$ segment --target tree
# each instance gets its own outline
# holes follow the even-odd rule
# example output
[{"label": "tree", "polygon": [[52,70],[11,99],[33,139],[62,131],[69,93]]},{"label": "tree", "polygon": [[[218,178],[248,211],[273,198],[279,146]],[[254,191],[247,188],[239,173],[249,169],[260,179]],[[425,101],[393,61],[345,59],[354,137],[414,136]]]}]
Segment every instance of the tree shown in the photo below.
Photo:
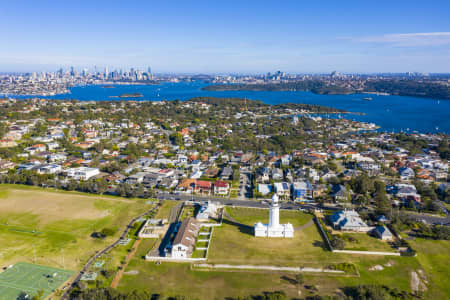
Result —
[{"label": "tree", "polygon": [[384,182],[378,180],[374,182],[375,190],[375,194],[376,192],[374,199],[376,203],[376,208],[377,212],[382,214],[386,214],[390,208],[390,204],[386,194],[386,190]]},{"label": "tree", "polygon": [[356,192],[362,194],[370,192],[374,190],[374,186],[373,181],[367,176],[368,175],[364,173],[355,178],[353,186],[353,188],[355,191]]},{"label": "tree", "polygon": [[339,236],[334,235],[331,241],[331,243],[332,247],[338,250],[343,250],[345,247],[345,241],[338,237]]},{"label": "tree", "polygon": [[38,290],[36,295],[31,298],[33,300],[39,300],[43,299],[44,294],[44,290],[40,289],[41,290]]},{"label": "tree", "polygon": [[104,228],[101,230],[101,234],[103,234],[105,236],[113,236],[115,233],[117,231],[111,228],[106,228],[108,227]]},{"label": "tree", "polygon": [[299,273],[295,275],[295,279],[298,285],[304,284],[304,281],[303,274]]}]

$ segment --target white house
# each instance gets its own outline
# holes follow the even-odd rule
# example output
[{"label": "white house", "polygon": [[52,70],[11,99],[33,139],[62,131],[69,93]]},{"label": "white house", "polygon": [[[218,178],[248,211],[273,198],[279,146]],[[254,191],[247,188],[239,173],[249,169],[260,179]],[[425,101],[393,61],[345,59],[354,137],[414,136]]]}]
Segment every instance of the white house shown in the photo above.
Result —
[{"label": "white house", "polygon": [[278,197],[287,198],[291,197],[290,196],[290,185],[286,182],[275,182],[274,185],[275,192]]},{"label": "white house", "polygon": [[375,235],[382,240],[393,240],[393,235],[390,231],[386,226],[377,226],[374,231]]},{"label": "white house", "polygon": [[201,206],[199,212],[197,213],[196,218],[199,221],[207,221],[211,218],[209,217],[217,218],[217,214],[218,204],[214,202],[210,201],[207,201]]},{"label": "white house", "polygon": [[399,171],[400,176],[402,180],[409,180],[413,178],[414,178],[415,174],[414,170],[408,167],[404,168],[401,168]]},{"label": "white house", "polygon": [[71,168],[67,170],[66,169],[67,175],[67,176],[76,180],[87,180],[99,174],[100,172],[98,168],[79,167],[77,168]]},{"label": "white house", "polygon": [[372,229],[362,220],[357,212],[353,210],[347,210],[345,211],[339,211],[334,213],[330,218],[334,228],[346,231],[355,231],[366,232]]},{"label": "white house", "polygon": [[38,173],[41,174],[56,174],[62,171],[62,169],[60,165],[54,164],[49,164],[45,165],[41,165],[37,170]]},{"label": "white house", "polygon": [[199,221],[198,221],[193,218],[185,218],[182,222],[179,228],[176,236],[173,242],[171,252],[171,257],[177,259],[183,259],[191,257],[193,252],[196,241],[197,236],[200,229],[200,225]]}]

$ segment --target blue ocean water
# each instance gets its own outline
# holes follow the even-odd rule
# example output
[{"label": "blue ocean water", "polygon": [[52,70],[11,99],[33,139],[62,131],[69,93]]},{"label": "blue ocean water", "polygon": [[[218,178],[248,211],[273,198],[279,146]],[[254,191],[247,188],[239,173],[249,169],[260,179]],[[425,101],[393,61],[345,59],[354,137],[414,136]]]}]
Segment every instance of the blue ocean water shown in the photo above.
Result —
[{"label": "blue ocean water", "polygon": [[[75,87],[71,88],[71,93],[47,97],[54,99],[70,99],[102,101],[107,100],[125,100],[118,98],[111,98],[111,96],[118,96],[124,93],[141,93],[144,97],[135,99],[126,98],[132,100],[150,100],[155,101],[180,99],[185,100],[195,97],[203,96],[222,97],[239,97],[254,100],[260,100],[266,104],[293,103],[302,103],[315,104],[342,109],[352,112],[360,112],[366,115],[346,115],[342,117],[359,121],[372,122],[380,126],[382,131],[400,131],[411,132],[416,131],[424,133],[433,133],[437,132],[450,133],[450,100],[442,100],[412,97],[365,95],[361,94],[347,95],[319,95],[308,92],[297,92],[233,91],[204,91],[200,89],[208,84],[201,82],[164,83],[160,85],[116,85],[112,88],[105,88],[96,85]],[[372,101],[363,100],[364,97],[372,97]]]}]

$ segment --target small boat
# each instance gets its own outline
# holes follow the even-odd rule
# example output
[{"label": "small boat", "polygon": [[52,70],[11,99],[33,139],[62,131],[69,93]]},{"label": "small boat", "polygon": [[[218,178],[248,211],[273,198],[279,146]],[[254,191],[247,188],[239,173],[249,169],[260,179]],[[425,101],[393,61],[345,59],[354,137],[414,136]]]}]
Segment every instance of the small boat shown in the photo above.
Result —
[{"label": "small boat", "polygon": [[364,97],[363,100],[371,101],[373,99],[370,97]]}]

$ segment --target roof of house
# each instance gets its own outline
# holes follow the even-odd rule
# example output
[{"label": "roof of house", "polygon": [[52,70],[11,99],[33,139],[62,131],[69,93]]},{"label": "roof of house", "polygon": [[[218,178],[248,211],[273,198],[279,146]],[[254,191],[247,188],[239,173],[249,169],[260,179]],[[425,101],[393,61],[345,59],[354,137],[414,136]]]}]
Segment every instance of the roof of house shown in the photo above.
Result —
[{"label": "roof of house", "polygon": [[208,181],[197,180],[196,183],[196,187],[203,188],[210,188],[212,187],[212,183]]},{"label": "roof of house", "polygon": [[331,220],[335,226],[339,226],[342,229],[354,227],[365,227],[367,226],[356,211],[352,210],[347,210],[345,211],[340,211],[336,212],[331,216]]},{"label": "roof of house", "polygon": [[381,235],[384,236],[392,236],[392,234],[389,229],[385,226],[377,226],[375,230]]},{"label": "roof of house", "polygon": [[214,184],[215,187],[222,187],[226,188],[230,186],[229,185],[227,182],[223,181],[216,181]]},{"label": "roof of house", "polygon": [[173,242],[173,245],[181,244],[191,249],[193,248],[196,242],[196,240],[197,234],[200,228],[200,223],[195,219],[190,217],[183,220],[180,226],[177,234]]}]

